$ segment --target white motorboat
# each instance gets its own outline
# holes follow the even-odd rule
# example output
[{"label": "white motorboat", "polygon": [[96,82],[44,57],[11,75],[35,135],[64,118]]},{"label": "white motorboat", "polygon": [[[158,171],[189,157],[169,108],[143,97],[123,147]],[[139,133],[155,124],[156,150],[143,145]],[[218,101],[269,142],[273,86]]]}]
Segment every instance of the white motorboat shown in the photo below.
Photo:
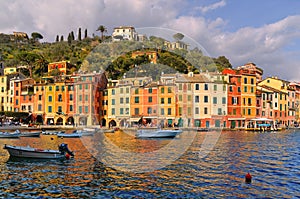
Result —
[{"label": "white motorboat", "polygon": [[178,129],[160,129],[154,128],[150,129],[148,128],[144,128],[146,129],[141,129],[137,130],[136,137],[137,138],[173,138],[177,136],[178,134],[182,133],[182,130]]},{"label": "white motorboat", "polygon": [[40,131],[36,131],[38,132],[21,132],[20,137],[39,137],[42,132]]},{"label": "white motorboat", "polygon": [[0,132],[0,138],[19,138],[21,133],[19,132],[21,131],[17,130],[14,132]]},{"label": "white motorboat", "polygon": [[77,138],[82,137],[83,134],[81,130],[75,130],[71,133],[63,133],[65,132],[61,133],[58,133],[57,135],[58,137],[71,138]]},{"label": "white motorboat", "polygon": [[68,148],[67,144],[62,143],[59,147],[59,150],[44,149],[34,148],[28,146],[26,147],[22,146],[18,146],[6,145],[5,143],[4,149],[5,149],[9,152],[10,156],[14,157],[23,158],[28,158],[47,159],[52,159],[67,158],[71,156],[74,156],[73,152],[71,152]]}]

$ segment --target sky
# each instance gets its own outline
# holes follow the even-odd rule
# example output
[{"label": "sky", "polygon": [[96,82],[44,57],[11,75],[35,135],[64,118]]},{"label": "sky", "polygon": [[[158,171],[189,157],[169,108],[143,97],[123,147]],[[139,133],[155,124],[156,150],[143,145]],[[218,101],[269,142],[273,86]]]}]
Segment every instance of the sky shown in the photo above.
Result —
[{"label": "sky", "polygon": [[115,26],[133,26],[137,28],[151,27],[168,29],[184,34],[186,38],[191,38],[205,49],[208,54],[213,57],[223,56],[227,57],[234,68],[252,62],[264,70],[264,77],[274,76],[289,81],[300,81],[300,1],[296,0],[191,0],[153,0],[149,1],[141,0],[87,0],[83,1],[65,0],[0,0],[0,33],[11,34],[15,31],[25,32],[30,36],[32,32],[38,32],[42,34],[45,42],[54,42],[57,35],[63,35],[66,39],[70,31],[77,33],[79,26],[82,30],[87,29],[89,35],[96,34],[101,35],[96,30],[100,25],[104,25],[108,30],[107,34],[111,34]]}]

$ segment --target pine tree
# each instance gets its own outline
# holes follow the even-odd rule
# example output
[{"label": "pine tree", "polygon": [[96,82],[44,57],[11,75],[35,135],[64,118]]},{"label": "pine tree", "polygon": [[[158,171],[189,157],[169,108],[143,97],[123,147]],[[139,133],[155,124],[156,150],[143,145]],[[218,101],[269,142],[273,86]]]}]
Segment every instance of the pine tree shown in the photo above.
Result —
[{"label": "pine tree", "polygon": [[78,40],[81,41],[81,28],[79,28],[78,35]]}]

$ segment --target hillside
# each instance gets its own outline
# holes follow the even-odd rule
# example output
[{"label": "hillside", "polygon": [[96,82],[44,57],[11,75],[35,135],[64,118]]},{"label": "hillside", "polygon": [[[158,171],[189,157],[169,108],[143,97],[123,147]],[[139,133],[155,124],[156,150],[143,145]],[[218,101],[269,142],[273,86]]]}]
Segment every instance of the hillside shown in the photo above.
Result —
[{"label": "hillside", "polygon": [[102,70],[106,71],[109,78],[119,78],[127,72],[138,65],[150,64],[150,60],[145,57],[139,56],[135,58],[131,58],[131,52],[138,51],[157,50],[158,56],[157,67],[164,68],[163,66],[167,66],[179,72],[186,73],[191,70],[197,73],[201,70],[206,71],[212,71],[221,70],[224,68],[231,67],[229,60],[223,56],[215,58],[204,56],[199,49],[188,50],[172,50],[168,49],[163,45],[164,39],[152,36],[146,42],[134,42],[130,41],[116,42],[103,42],[96,36],[92,38],[87,37],[81,40],[77,40],[68,38],[68,41],[58,41],[51,43],[41,43],[37,40],[31,38],[29,39],[14,40],[12,35],[0,34],[0,49],[1,61],[3,61],[5,66],[27,66],[28,70],[24,69],[20,69],[26,76],[30,76],[30,70],[32,67],[32,77],[37,79],[39,77],[47,74],[47,63],[65,60],[76,66],[78,70],[91,71],[97,71]]}]

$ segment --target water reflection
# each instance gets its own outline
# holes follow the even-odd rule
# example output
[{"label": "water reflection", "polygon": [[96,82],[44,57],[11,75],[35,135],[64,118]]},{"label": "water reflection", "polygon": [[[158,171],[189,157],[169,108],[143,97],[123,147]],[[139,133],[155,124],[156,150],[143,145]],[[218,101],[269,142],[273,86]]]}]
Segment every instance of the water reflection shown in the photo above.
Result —
[{"label": "water reflection", "polygon": [[[116,158],[120,159],[118,163],[127,166],[137,167],[143,164],[135,161],[132,157],[119,155],[109,151],[117,147],[123,150],[140,154],[151,159],[149,167],[154,167],[161,162],[167,161],[162,157],[155,153],[172,143],[169,139],[163,139],[139,140],[123,132],[108,135],[100,133],[93,136],[87,136],[80,138],[58,138],[52,135],[43,135],[39,138],[0,139],[0,145],[9,144],[54,149],[62,142],[68,143],[70,149],[75,151],[75,158],[68,160],[18,160],[9,158],[7,151],[0,147],[0,186],[0,198],[36,198],[40,196],[66,198],[114,197],[127,198],[133,196],[144,198],[155,198],[159,197],[172,198],[290,198],[299,196],[300,182],[300,132],[261,133],[245,132],[229,132],[222,132],[216,145],[205,158],[199,158],[198,154],[207,132],[186,132],[179,137],[175,139],[175,145],[169,148],[169,155],[176,154],[181,142],[187,141],[195,136],[192,143],[180,158],[176,159],[159,170],[142,173],[137,173],[115,169],[102,161],[115,161]],[[253,177],[253,184],[244,184],[244,176],[249,171]]]}]

